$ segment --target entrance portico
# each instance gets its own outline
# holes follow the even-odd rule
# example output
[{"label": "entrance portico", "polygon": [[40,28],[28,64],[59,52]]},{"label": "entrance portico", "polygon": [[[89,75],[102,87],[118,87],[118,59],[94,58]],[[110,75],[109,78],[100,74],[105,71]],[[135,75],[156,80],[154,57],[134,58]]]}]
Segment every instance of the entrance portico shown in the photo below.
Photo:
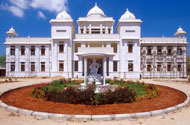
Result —
[{"label": "entrance portico", "polygon": [[98,70],[98,74],[102,74],[101,75],[103,78],[102,77],[101,81],[103,84],[104,85],[106,84],[105,79],[106,81],[106,76],[110,75],[109,74],[109,70],[110,68],[108,67],[113,67],[113,54],[109,54],[97,53],[89,53],[85,54],[78,54],[79,62],[79,72],[83,73],[82,74],[83,77],[84,75],[84,81],[86,85],[88,81],[87,82],[87,77],[89,74],[89,65],[93,62],[91,61],[95,59],[98,64],[100,64],[100,66]]}]

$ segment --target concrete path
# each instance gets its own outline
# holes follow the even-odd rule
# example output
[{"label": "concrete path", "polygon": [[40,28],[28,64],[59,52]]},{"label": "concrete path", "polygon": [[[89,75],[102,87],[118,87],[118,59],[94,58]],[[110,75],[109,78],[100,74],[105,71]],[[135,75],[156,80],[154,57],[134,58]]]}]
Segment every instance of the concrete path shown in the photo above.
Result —
[{"label": "concrete path", "polygon": [[[31,116],[24,116],[16,115],[12,113],[6,111],[2,108],[0,108],[0,124],[3,125],[64,125],[90,125],[96,125],[94,124],[103,125],[144,125],[190,125],[190,107],[187,107],[172,113],[162,116],[158,116],[149,118],[137,119],[130,119],[115,121],[104,121],[100,122],[94,121],[87,121],[89,122],[83,121],[79,122],[71,121],[54,121],[49,119],[45,119],[35,118]],[[144,79],[145,83],[149,83],[158,84],[175,88],[180,90],[183,91],[189,95],[190,95],[190,84],[185,83],[181,82],[176,82],[176,78],[175,80],[167,79],[159,80],[161,79],[154,79],[156,80],[150,79]],[[38,83],[51,81],[51,79],[18,79],[19,82],[11,83],[0,84],[0,93],[2,93],[10,89],[16,88],[22,86],[26,86]],[[178,81],[184,81],[180,79],[179,79]],[[0,79],[1,82],[3,80],[1,79]]]}]

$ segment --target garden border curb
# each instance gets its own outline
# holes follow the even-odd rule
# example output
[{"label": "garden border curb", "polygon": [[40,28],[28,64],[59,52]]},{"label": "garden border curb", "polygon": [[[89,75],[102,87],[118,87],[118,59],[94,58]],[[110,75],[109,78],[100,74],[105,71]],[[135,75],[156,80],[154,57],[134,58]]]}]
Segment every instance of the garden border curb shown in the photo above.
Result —
[{"label": "garden border curb", "polygon": [[[29,116],[33,116],[34,118],[41,119],[45,119],[62,120],[67,120],[84,121],[90,120],[99,121],[107,121],[114,120],[131,119],[148,118],[154,116],[161,116],[180,109],[185,107],[186,106],[190,103],[190,98],[187,94],[183,92],[187,97],[185,101],[184,102],[179,104],[175,106],[170,107],[163,109],[150,111],[148,112],[131,113],[125,114],[119,114],[101,115],[77,115],[59,114],[53,113],[39,112],[25,109],[17,108],[19,107],[10,106],[4,103],[0,100],[0,107],[1,107],[8,111],[13,113],[17,113],[21,115]],[[10,89],[4,92],[4,93],[0,93],[0,97],[1,96],[5,93],[12,90],[14,89]],[[18,88],[20,88],[19,86]],[[179,89],[178,91],[180,91]]]}]

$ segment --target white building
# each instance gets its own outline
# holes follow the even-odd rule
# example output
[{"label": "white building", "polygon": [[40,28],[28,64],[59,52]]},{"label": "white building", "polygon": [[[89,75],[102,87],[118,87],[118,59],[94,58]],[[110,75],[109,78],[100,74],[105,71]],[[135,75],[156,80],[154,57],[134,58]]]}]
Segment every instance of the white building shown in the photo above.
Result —
[{"label": "white building", "polygon": [[6,77],[20,77],[43,76],[63,76],[67,78],[82,78],[89,74],[89,66],[94,58],[101,65],[98,72],[100,74],[106,78],[112,78],[116,77],[123,78],[139,78],[140,74],[144,77],[186,77],[186,51],[187,41],[184,36],[185,32],[180,28],[177,30],[176,37],[170,38],[161,37],[159,38],[141,38],[141,25],[142,21],[138,19],[128,10],[122,15],[116,29],[117,33],[114,33],[114,28],[113,28],[115,21],[112,17],[107,17],[101,9],[96,4],[88,13],[86,17],[82,17],[77,20],[78,28],[78,33],[76,33],[76,28],[70,15],[65,11],[59,13],[55,19],[50,20],[51,26],[51,37],[47,38],[37,38],[25,37],[27,38],[18,37],[14,29],[12,28],[7,32],[8,36],[6,39]]}]

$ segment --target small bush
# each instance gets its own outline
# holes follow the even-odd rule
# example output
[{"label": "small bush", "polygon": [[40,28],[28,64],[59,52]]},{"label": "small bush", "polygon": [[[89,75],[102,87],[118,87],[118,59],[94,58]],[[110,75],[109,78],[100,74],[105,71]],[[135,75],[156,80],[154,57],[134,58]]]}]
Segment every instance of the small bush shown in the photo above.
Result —
[{"label": "small bush", "polygon": [[114,91],[113,92],[109,90],[108,92],[104,93],[100,93],[98,99],[97,105],[112,104],[126,103],[130,103],[135,101],[135,99],[136,93],[128,88],[129,87],[125,87],[123,88],[119,88]]},{"label": "small bush", "polygon": [[45,92],[45,96],[44,98],[48,101],[58,102],[74,104],[78,104],[93,105],[95,104],[94,98],[94,94],[95,86],[93,85],[88,86],[84,91],[79,90],[74,87],[69,87],[62,91],[58,91],[54,90],[48,91]]},{"label": "small bush", "polygon": [[151,99],[157,97],[159,94],[159,92],[158,92],[156,87],[155,86],[151,84],[152,85],[149,85],[145,86],[146,91],[148,99]]},{"label": "small bush", "polygon": [[110,79],[106,79],[106,83],[109,83],[113,80]]}]

